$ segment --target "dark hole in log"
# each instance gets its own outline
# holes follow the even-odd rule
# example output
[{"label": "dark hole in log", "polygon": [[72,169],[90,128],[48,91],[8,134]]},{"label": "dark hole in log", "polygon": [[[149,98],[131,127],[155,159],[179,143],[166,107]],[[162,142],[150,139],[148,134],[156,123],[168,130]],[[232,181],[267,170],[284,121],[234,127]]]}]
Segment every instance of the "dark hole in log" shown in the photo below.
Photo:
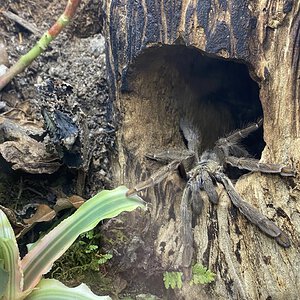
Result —
[{"label": "dark hole in log", "polygon": [[[145,153],[156,153],[174,148],[181,149],[187,148],[179,128],[180,118],[188,118],[199,130],[202,138],[200,151],[213,147],[216,140],[233,130],[244,126],[250,122],[254,122],[263,115],[259,95],[258,85],[251,78],[246,65],[235,61],[213,58],[195,49],[182,46],[163,46],[148,49],[143,52],[139,56],[122,76],[122,92],[120,96],[120,105],[123,117],[121,130],[122,144],[126,160],[124,176],[127,184],[131,186],[148,178],[162,166],[158,163],[150,161],[145,158]],[[162,224],[175,224],[175,228],[181,224],[181,215],[180,200],[185,183],[180,177],[174,176],[144,191],[142,197],[151,203],[151,215],[147,231],[142,238],[146,245],[154,245],[144,249],[144,257],[149,257],[149,262],[159,257],[165,270],[172,270],[174,261],[179,263],[183,259],[173,247],[173,243],[179,245],[176,240],[177,231],[172,231],[172,225],[168,231],[170,243],[166,243],[165,251],[157,250],[154,242],[165,241],[160,229]],[[256,132],[243,142],[252,155],[258,159],[264,146],[262,129]],[[203,255],[203,261],[208,263],[211,244],[215,239],[218,231],[218,222],[211,222],[208,228],[209,243],[206,251]],[[243,173],[235,168],[228,168],[225,173],[231,178],[236,179]],[[155,268],[148,269],[147,274],[153,276],[159,283],[160,275]],[[212,207],[209,211],[211,219],[216,220],[216,210]],[[193,215],[192,225],[194,228],[201,213]],[[167,255],[170,250],[174,250],[174,256]],[[201,200],[199,212],[204,207]],[[156,249],[153,254],[151,249]]]},{"label": "dark hole in log", "polygon": [[[124,74],[122,82],[122,99],[125,111],[124,118],[124,123],[125,146],[137,155],[149,152],[164,150],[171,147],[184,147],[182,138],[179,131],[179,119],[183,117],[191,120],[201,133],[201,150],[213,147],[216,140],[233,130],[244,126],[251,122],[255,122],[258,118],[263,116],[262,108],[259,97],[259,85],[250,77],[247,65],[231,60],[227,60],[209,56],[197,49],[179,46],[163,46],[146,49],[134,62]],[[262,128],[242,142],[254,157],[259,158],[264,145]]]}]

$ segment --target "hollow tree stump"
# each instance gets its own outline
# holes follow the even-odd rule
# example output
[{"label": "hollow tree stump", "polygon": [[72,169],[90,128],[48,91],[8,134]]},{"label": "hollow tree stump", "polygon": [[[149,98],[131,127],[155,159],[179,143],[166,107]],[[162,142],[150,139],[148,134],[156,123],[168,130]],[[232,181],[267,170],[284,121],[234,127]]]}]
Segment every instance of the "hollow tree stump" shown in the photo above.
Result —
[{"label": "hollow tree stump", "polygon": [[[259,135],[249,144],[258,148],[263,162],[290,164],[299,172],[300,146],[300,86],[299,82],[300,2],[289,0],[244,0],[162,1],[104,0],[108,71],[111,87],[111,95],[119,121],[118,136],[118,155],[115,167],[115,184],[125,184],[130,187],[147,178],[161,166],[157,163],[146,159],[144,154],[171,148],[186,149],[179,128],[179,118],[186,116],[196,122],[201,133],[203,149],[211,147],[218,137],[263,115],[263,141]],[[245,175],[238,180],[236,187],[242,197],[271,219],[289,235],[292,245],[289,249],[283,249],[251,224],[233,208],[224,189],[219,189],[220,201],[215,207],[206,199],[194,228],[194,261],[200,262],[217,274],[215,282],[204,286],[191,286],[185,283],[182,289],[175,292],[171,299],[299,299],[300,281],[300,190],[298,177],[290,180],[277,176],[255,173]],[[139,284],[141,292],[150,292],[161,296],[163,292],[162,272],[180,269],[182,250],[178,241],[181,223],[179,207],[185,181],[174,171],[162,183],[145,191],[142,195],[150,204],[149,212],[140,217],[140,211],[128,221],[134,235],[123,251],[122,270],[132,275],[133,281]]]}]

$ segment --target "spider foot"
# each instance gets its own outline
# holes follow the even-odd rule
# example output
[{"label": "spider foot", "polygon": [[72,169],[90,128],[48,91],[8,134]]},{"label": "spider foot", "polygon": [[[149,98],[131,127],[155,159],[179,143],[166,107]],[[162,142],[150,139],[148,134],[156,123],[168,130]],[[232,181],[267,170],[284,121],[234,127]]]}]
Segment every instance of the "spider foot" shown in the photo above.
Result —
[{"label": "spider foot", "polygon": [[287,234],[282,231],[281,230],[281,234],[277,237],[275,237],[275,241],[281,246],[285,248],[289,248],[291,245],[291,244],[287,235]]}]

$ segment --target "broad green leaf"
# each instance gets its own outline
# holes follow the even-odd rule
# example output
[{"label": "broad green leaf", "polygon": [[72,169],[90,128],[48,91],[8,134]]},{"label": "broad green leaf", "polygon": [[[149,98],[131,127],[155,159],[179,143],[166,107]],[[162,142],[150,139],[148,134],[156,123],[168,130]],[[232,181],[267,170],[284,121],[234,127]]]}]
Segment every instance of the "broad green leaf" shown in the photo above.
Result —
[{"label": "broad green leaf", "polygon": [[[20,266],[21,262],[20,261],[19,252],[17,244],[13,230],[4,212],[0,208],[0,253],[1,267],[2,271],[0,273],[1,288],[0,295],[3,291],[4,299],[17,299],[21,295],[23,284],[23,275]],[[8,280],[6,285],[2,288],[7,278],[6,271],[8,275]]]},{"label": "broad green leaf", "polygon": [[145,208],[145,203],[139,196],[128,197],[126,196],[127,188],[122,186],[110,191],[104,190],[99,193],[79,207],[75,213],[63,221],[40,240],[39,240],[22,260],[22,267],[24,274],[24,285],[25,289],[29,289],[37,285],[42,275],[46,273],[51,269],[53,262],[61,256],[71,245],[79,235],[94,228],[101,220],[114,217],[124,211],[131,211],[139,207]]},{"label": "broad green leaf", "polygon": [[54,279],[42,279],[33,291],[26,299],[27,300],[76,300],[111,300],[110,296],[97,296],[84,284],[79,285],[79,286],[74,288],[70,288],[66,286],[60,282]]}]

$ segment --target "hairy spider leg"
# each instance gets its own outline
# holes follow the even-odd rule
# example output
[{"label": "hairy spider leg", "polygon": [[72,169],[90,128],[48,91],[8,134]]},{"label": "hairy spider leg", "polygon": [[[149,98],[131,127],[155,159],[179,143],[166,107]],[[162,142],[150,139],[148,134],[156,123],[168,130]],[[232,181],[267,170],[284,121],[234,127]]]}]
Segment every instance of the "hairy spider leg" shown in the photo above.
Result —
[{"label": "hairy spider leg", "polygon": [[202,170],[201,175],[201,180],[203,183],[203,188],[207,194],[210,201],[214,204],[218,204],[219,198],[215,188],[214,183],[208,171],[204,170]]},{"label": "hairy spider leg", "polygon": [[234,144],[238,142],[242,139],[247,137],[250,134],[255,131],[262,126],[263,121],[262,117],[261,119],[259,119],[257,123],[252,123],[250,124],[246,127],[245,128],[236,130],[228,134],[227,136],[220,139],[215,143],[217,144],[224,143],[224,139],[227,143],[232,143]]},{"label": "hairy spider leg", "polygon": [[236,167],[240,169],[245,169],[251,171],[258,171],[264,173],[279,174],[282,176],[295,176],[295,171],[291,168],[287,166],[285,166],[281,164],[276,164],[260,163],[259,160],[250,158],[239,158],[232,156],[230,156],[225,158],[225,162],[229,164],[234,167]]},{"label": "hairy spider leg", "polygon": [[198,165],[189,172],[194,173],[195,177],[190,174],[190,177],[183,192],[180,208],[182,223],[181,229],[182,245],[183,245],[182,264],[183,272],[186,280],[189,280],[191,277],[191,271],[190,267],[192,262],[193,252],[193,235],[192,224],[193,214],[198,216],[201,212],[201,205],[199,205],[202,199],[200,193],[200,189],[204,189],[212,203],[217,204],[218,202],[218,196],[216,190],[215,190],[213,181],[208,171],[203,169],[203,166]]},{"label": "hairy spider leg", "polygon": [[193,212],[192,209],[192,204],[191,202],[192,198],[191,194],[193,194],[192,180],[189,180],[184,190],[180,207],[182,222],[181,228],[180,228],[182,247],[182,256],[181,267],[185,280],[190,280],[192,276],[191,267],[192,260],[194,252],[193,244],[194,238],[193,240],[192,219]]},{"label": "hairy spider leg", "polygon": [[287,236],[277,225],[262,214],[256,209],[242,199],[241,197],[236,191],[233,185],[228,177],[222,172],[217,172],[216,177],[224,186],[234,206],[236,206],[243,215],[252,223],[259,227],[261,231],[274,238],[275,238],[276,242],[282,246],[286,248],[290,247],[290,242]]},{"label": "hairy spider leg", "polygon": [[130,196],[139,192],[147,188],[159,183],[168,176],[170,172],[176,170],[181,163],[181,160],[175,160],[165,166],[161,167],[158,171],[153,174],[146,180],[142,182],[141,182],[134,187],[128,190],[126,194],[128,196]]},{"label": "hairy spider leg", "polygon": [[170,149],[168,150],[157,153],[147,153],[145,156],[146,158],[157,161],[163,163],[169,163],[172,161],[176,161],[174,160],[181,161],[186,160],[193,157],[195,153],[186,149]]},{"label": "hairy spider leg", "polygon": [[147,188],[159,183],[168,176],[169,173],[175,170],[180,167],[180,173],[184,173],[182,175],[186,175],[184,166],[182,164],[183,161],[194,157],[194,153],[188,150],[181,150],[173,149],[154,154],[149,153],[144,156],[150,159],[163,163],[168,163],[168,165],[162,167],[145,181],[139,183],[134,187],[128,190],[127,195],[128,196],[135,194]]},{"label": "hairy spider leg", "polygon": [[[215,181],[214,174],[215,170],[221,169],[223,168],[218,165],[218,163],[210,158],[206,159],[206,157],[210,157],[210,156],[206,156],[205,152],[204,154],[205,155],[201,156],[201,160],[200,163],[189,172],[188,173],[189,177],[195,182],[196,186],[198,186],[198,189],[204,190],[208,196],[209,200],[214,204],[218,204],[218,198],[219,198],[215,188]],[[209,155],[210,151],[207,151],[208,155]]]},{"label": "hairy spider leg", "polygon": [[224,158],[232,155],[238,157],[249,157],[249,152],[245,149],[240,145],[239,146],[239,141],[258,129],[262,124],[262,119],[261,119],[256,123],[252,123],[248,125],[248,126],[242,129],[236,130],[232,132],[226,136],[221,138],[216,141],[214,150],[218,155],[220,159],[224,162]]}]

